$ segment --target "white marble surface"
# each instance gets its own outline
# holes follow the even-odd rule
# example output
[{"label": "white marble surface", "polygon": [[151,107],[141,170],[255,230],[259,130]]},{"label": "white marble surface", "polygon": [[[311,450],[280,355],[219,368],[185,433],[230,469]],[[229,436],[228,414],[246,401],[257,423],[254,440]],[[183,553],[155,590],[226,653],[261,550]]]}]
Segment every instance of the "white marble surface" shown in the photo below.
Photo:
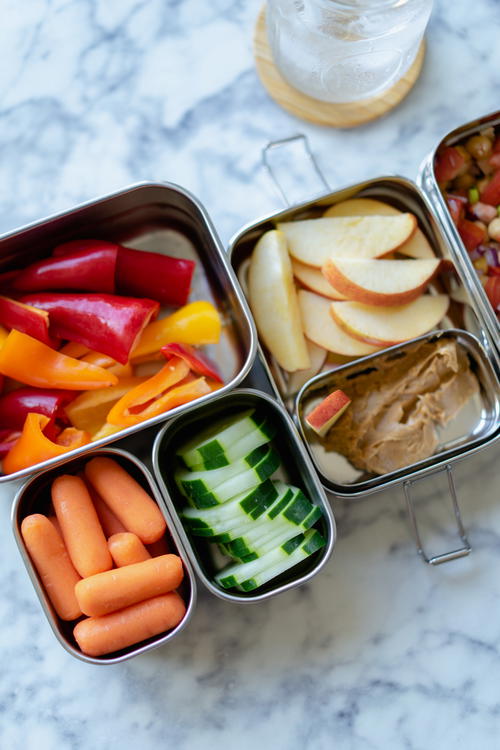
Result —
[{"label": "white marble surface", "polygon": [[[9,522],[10,491],[2,490],[0,512],[0,747],[10,750],[76,750],[96,748],[171,748],[197,750],[223,744],[235,748],[368,750],[498,748],[500,727],[500,528],[498,452],[490,448],[456,467],[460,501],[474,552],[469,558],[433,569],[417,560],[399,491],[390,491],[355,503],[335,502],[339,536],[334,556],[324,573],[305,586],[259,606],[230,606],[201,591],[193,620],[185,632],[169,646],[115,667],[101,668],[78,663],[58,646],[45,620],[14,543]],[[304,124],[278,109],[260,86],[252,62],[251,35],[260,0],[127,0],[108,2],[93,0],[4,0],[0,32],[0,231],[8,230],[138,180],[170,180],[191,189],[207,207],[225,243],[241,225],[281,205],[261,165],[261,147],[269,140],[305,131],[331,185],[339,186],[370,176],[396,172],[414,178],[421,159],[447,130],[498,107],[500,99],[500,8],[497,0],[437,0],[429,29],[428,51],[422,76],[409,98],[387,118],[351,131],[334,131]],[[440,502],[439,483],[431,479],[422,491],[420,507],[437,549],[453,544],[451,519]]]}]

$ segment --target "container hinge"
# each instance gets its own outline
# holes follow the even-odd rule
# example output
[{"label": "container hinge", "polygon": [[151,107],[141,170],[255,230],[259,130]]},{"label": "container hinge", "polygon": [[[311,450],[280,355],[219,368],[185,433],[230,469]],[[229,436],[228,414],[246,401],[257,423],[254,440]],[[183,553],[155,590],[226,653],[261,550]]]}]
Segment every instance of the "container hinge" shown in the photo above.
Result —
[{"label": "container hinge", "polygon": [[284,202],[288,206],[307,201],[326,192],[330,192],[330,188],[310,148],[307,137],[301,133],[287,138],[270,142],[263,148],[262,155],[263,163],[279,192]]},{"label": "container hinge", "polygon": [[446,471],[448,480],[448,485],[459,536],[463,543],[463,546],[451,551],[429,557],[425,553],[420,535],[413,501],[411,495],[411,487],[420,479],[412,480],[408,480],[403,483],[403,487],[408,511],[417,548],[419,554],[425,562],[431,565],[437,565],[457,559],[468,555],[471,551],[471,547],[467,538],[461,517],[452,472],[452,468],[449,464],[444,467],[436,470],[425,476],[426,479],[428,476]]}]

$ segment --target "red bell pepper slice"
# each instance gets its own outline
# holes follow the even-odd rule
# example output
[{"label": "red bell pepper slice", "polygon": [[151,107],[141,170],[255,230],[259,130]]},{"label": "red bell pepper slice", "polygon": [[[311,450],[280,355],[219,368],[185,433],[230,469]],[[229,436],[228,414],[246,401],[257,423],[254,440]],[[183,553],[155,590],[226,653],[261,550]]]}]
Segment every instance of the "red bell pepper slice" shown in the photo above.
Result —
[{"label": "red bell pepper slice", "polygon": [[500,204],[500,168],[493,175],[490,181],[486,186],[481,193],[480,197],[482,202],[487,203],[491,205],[496,206]]},{"label": "red bell pepper slice", "polygon": [[67,423],[69,421],[64,408],[76,397],[76,393],[57,389],[45,389],[30,387],[21,387],[0,397],[0,426],[11,430],[21,430],[23,426],[28,413],[33,412],[47,416],[52,420],[59,419]]},{"label": "red bell pepper slice", "polygon": [[0,429],[0,459],[4,457],[12,448],[16,442],[19,437],[21,433],[20,431],[14,431],[11,429]]},{"label": "red bell pepper slice", "polygon": [[0,324],[9,329],[15,329],[27,334],[41,341],[49,346],[55,347],[58,343],[50,338],[49,331],[49,318],[48,313],[13,299],[4,296],[0,296]]},{"label": "red bell pepper slice", "polygon": [[469,220],[463,219],[458,226],[458,230],[462,240],[466,248],[469,252],[475,249],[485,238],[484,230]]},{"label": "red bell pepper slice", "polygon": [[436,180],[440,183],[445,183],[455,178],[460,172],[466,163],[466,158],[462,152],[455,147],[447,147],[438,152],[435,159],[434,169]]},{"label": "red bell pepper slice", "polygon": [[140,299],[100,294],[66,294],[41,293],[21,298],[23,302],[48,312],[50,317],[50,332],[60,338],[81,343],[93,350],[108,355],[121,364],[125,364],[128,360],[130,352],[150,319],[158,314],[159,303],[149,299]]},{"label": "red bell pepper slice", "polygon": [[179,357],[185,360],[192,370],[197,374],[209,377],[220,383],[224,383],[217,367],[207,356],[200,352],[190,345],[179,343],[171,343],[161,347],[161,351],[168,360],[174,357]]},{"label": "red bell pepper slice", "polygon": [[120,246],[118,251],[116,284],[119,291],[127,294],[152,297],[164,305],[181,306],[185,305],[190,294],[191,282],[195,266],[195,261],[177,258],[157,253],[140,251]]},{"label": "red bell pepper slice", "polygon": [[52,252],[52,257],[59,257],[81,251],[98,250],[118,250],[119,246],[118,244],[102,240],[86,239],[79,239],[66,242],[56,246]]},{"label": "red bell pepper slice", "polygon": [[80,250],[60,257],[46,259],[33,264],[24,269],[13,279],[12,286],[17,291],[42,291],[56,289],[70,289],[109,293],[113,293],[115,289],[115,276],[117,261],[117,248],[98,248]]}]

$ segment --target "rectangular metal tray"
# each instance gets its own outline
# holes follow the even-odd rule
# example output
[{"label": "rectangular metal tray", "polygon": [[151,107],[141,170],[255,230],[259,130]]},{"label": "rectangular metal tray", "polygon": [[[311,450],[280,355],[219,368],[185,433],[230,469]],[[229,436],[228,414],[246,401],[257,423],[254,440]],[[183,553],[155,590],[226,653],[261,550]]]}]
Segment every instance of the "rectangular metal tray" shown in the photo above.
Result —
[{"label": "rectangular metal tray", "polygon": [[[223,599],[235,602],[254,602],[264,600],[308,581],[324,567],[331,555],[336,537],[335,521],[330,507],[312,464],[293,423],[283,407],[270,396],[262,392],[248,389],[237,389],[204,406],[198,406],[196,410],[166,424],[157,435],[153,449],[154,474],[166,506],[197,575],[205,586],[214,594]],[[213,582],[213,575],[228,561],[217,557],[213,545],[201,538],[189,537],[177,512],[185,503],[173,479],[176,449],[182,442],[220,417],[248,408],[257,408],[271,417],[279,426],[276,446],[282,460],[281,478],[301,488],[311,502],[323,508],[323,517],[319,523],[327,542],[325,546],[311,557],[278,578],[253,592],[232,593]]]},{"label": "rectangular metal tray", "polygon": [[252,318],[224,250],[209,218],[201,204],[183,188],[169,183],[141,183],[75,208],[0,237],[0,270],[4,271],[47,257],[55,245],[73,239],[97,238],[117,242],[141,250],[147,250],[195,260],[196,265],[190,301],[201,299],[211,301],[221,313],[223,324],[220,342],[207,348],[208,355],[218,364],[225,384],[219,391],[202,397],[195,402],[174,408],[168,412],[58,457],[9,475],[0,475],[0,482],[8,482],[63,463],[75,457],[187,411],[233,389],[247,374],[255,358],[256,336]]},{"label": "rectangular metal tray", "polygon": [[[170,631],[109,655],[94,657],[83,654],[78,647],[72,634],[76,621],[66,622],[60,619],[54,610],[25,546],[20,530],[22,521],[25,517],[33,513],[46,513],[50,505],[50,484],[61,472],[60,468],[54,467],[31,478],[17,491],[12,508],[11,515],[14,536],[22,558],[41,604],[42,608],[59,643],[73,656],[85,662],[95,664],[115,664],[168,643],[186,626],[192,614],[196,599],[196,582],[189,558],[168,511],[165,506],[151,474],[141,461],[131,454],[123,450],[114,448],[106,448],[95,452],[91,456],[108,456],[119,462],[144,488],[157,502],[165,518],[167,525],[167,540],[171,551],[181,557],[184,567],[185,575],[179,591],[186,605],[186,613],[182,621]],[[68,462],[64,468],[65,472],[75,474],[82,470],[88,457],[81,456]]]},{"label": "rectangular metal tray", "polygon": [[[404,480],[412,479],[428,471],[429,467],[433,469],[448,465],[464,455],[468,455],[493,442],[500,436],[500,386],[486,353],[474,336],[464,331],[449,330],[423,336],[408,342],[362,358],[353,363],[342,366],[331,372],[318,375],[307,383],[298,394],[296,401],[296,413],[300,431],[324,487],[340,496],[350,497],[368,494]],[[374,367],[383,368],[385,363],[393,361],[406,351],[424,342],[432,342],[443,338],[453,340],[465,351],[480,385],[480,392],[472,398],[449,424],[438,430],[439,444],[434,454],[427,459],[409,465],[397,471],[381,475],[368,474],[355,469],[342,455],[324,450],[320,441],[310,438],[310,430],[305,423],[305,415],[313,405],[314,399],[323,398],[335,389],[340,375],[352,378]]]}]

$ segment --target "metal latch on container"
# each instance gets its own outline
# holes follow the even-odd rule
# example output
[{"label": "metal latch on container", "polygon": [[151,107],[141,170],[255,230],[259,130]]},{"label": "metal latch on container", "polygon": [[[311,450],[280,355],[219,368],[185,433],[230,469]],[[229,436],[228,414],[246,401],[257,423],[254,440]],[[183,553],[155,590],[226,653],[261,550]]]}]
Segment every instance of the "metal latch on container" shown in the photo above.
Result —
[{"label": "metal latch on container", "polygon": [[[431,565],[437,565],[466,556],[471,552],[471,547],[467,538],[461,517],[452,472],[452,468],[449,464],[442,468],[432,470],[420,478],[403,481],[403,487],[407,508],[418,553],[425,562]],[[312,200],[317,196],[322,196],[331,190],[311,150],[306,136],[302,134],[297,135],[268,143],[262,152],[263,163],[279,192],[285,204],[289,206]],[[419,530],[411,489],[416,482],[442,472],[447,471],[448,485],[459,536],[463,543],[463,547],[429,557],[425,552]]]}]

